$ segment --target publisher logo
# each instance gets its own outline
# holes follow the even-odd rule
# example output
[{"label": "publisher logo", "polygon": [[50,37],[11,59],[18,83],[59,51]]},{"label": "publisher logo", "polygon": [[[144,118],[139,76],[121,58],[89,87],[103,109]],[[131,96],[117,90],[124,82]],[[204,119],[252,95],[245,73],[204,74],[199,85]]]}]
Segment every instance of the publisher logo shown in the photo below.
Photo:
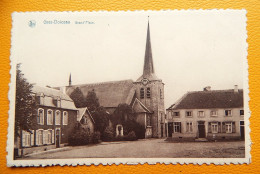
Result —
[{"label": "publisher logo", "polygon": [[36,25],[36,21],[34,20],[30,20],[28,23],[29,27],[34,28]]}]

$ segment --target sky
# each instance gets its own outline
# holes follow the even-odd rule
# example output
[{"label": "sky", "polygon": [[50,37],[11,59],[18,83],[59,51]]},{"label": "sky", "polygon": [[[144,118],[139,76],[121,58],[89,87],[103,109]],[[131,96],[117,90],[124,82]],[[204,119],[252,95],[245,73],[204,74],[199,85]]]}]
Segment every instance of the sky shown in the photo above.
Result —
[{"label": "sky", "polygon": [[[13,14],[11,59],[12,63],[22,63],[21,69],[30,83],[34,83],[40,86],[48,85],[52,87],[68,85],[70,72],[72,77],[72,84],[80,84],[113,81],[131,79],[135,81],[142,75],[144,59],[148,18],[149,15],[152,51],[155,70],[156,75],[165,83],[165,108],[167,108],[188,91],[200,91],[207,86],[211,86],[212,90],[231,89],[237,84],[241,89],[246,84],[245,79],[247,63],[246,22],[245,11],[233,10],[208,10],[204,11],[191,10],[189,11],[140,12],[96,13],[71,13],[31,13]],[[55,21],[69,21],[70,24],[55,24]],[[34,21],[36,25],[30,28],[28,21]],[[80,21],[84,24],[74,24]]]}]

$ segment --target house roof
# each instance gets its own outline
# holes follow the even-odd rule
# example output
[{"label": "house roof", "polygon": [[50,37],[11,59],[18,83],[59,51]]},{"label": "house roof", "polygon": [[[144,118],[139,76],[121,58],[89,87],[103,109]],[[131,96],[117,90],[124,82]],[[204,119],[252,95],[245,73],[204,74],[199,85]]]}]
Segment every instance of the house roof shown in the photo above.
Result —
[{"label": "house roof", "polygon": [[238,92],[235,92],[233,88],[229,90],[221,90],[201,91],[187,92],[181,99],[174,104],[170,106],[167,110],[170,109],[197,109],[218,108],[234,108],[243,107],[243,90],[239,88]]},{"label": "house roof", "polygon": [[46,87],[42,87],[34,85],[32,89],[32,93],[35,93],[37,95],[43,94],[45,96],[44,99],[43,105],[45,106],[56,107],[53,102],[53,99],[59,97],[61,100],[61,108],[77,110],[73,101],[70,97],[62,92],[62,91],[51,88]]},{"label": "house roof", "polygon": [[134,86],[132,80],[125,80],[121,81],[116,81],[99,83],[89,84],[85,84],[68,86],[66,90],[66,92],[69,96],[78,86],[80,88],[84,96],[87,96],[88,92],[94,90],[99,100],[100,105],[104,107],[116,107],[121,103],[123,103],[130,104],[134,96],[135,92]]},{"label": "house roof", "polygon": [[87,107],[83,107],[85,108],[78,108],[79,114],[77,118],[77,121],[80,121],[85,113],[87,112],[87,113],[90,117],[93,123],[95,123],[95,122]]}]

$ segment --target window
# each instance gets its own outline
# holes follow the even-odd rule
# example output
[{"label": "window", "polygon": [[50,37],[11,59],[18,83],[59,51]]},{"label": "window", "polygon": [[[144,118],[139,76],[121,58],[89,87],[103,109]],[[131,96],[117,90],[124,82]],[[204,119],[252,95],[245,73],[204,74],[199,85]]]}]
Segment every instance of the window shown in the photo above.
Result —
[{"label": "window", "polygon": [[44,94],[42,93],[38,93],[37,96],[37,102],[36,100],[37,104],[44,105]]},{"label": "window", "polygon": [[192,112],[190,111],[186,111],[186,116],[188,117],[192,117]]},{"label": "window", "polygon": [[192,131],[192,122],[187,122],[186,127],[186,131],[191,133]]},{"label": "window", "polygon": [[48,130],[47,137],[47,144],[51,144],[52,142],[52,130]]},{"label": "window", "polygon": [[210,112],[211,116],[217,116],[218,114],[217,110],[213,110]]},{"label": "window", "polygon": [[151,97],[151,93],[150,88],[147,88],[147,98],[150,98]]},{"label": "window", "polygon": [[198,116],[200,117],[204,117],[204,111],[198,111]]},{"label": "window", "polygon": [[226,131],[226,133],[232,133],[232,123],[228,122],[229,123],[225,123]]},{"label": "window", "polygon": [[47,112],[47,125],[53,125],[53,111],[49,109]]},{"label": "window", "polygon": [[173,122],[174,133],[181,133],[181,122]]},{"label": "window", "polygon": [[231,116],[232,114],[231,110],[225,110],[225,116]]},{"label": "window", "polygon": [[163,99],[163,92],[161,88],[160,91],[160,98]]},{"label": "window", "polygon": [[211,127],[212,133],[218,133],[218,123],[211,123]]},{"label": "window", "polygon": [[240,110],[240,116],[243,116],[244,114],[244,110]]},{"label": "window", "polygon": [[25,147],[29,147],[31,144],[31,137],[30,133],[26,131],[22,131],[22,146]]},{"label": "window", "polygon": [[43,130],[38,130],[38,134],[37,137],[38,141],[38,145],[43,145]]},{"label": "window", "polygon": [[180,116],[180,113],[178,112],[172,112],[172,114],[175,118],[176,117]]},{"label": "window", "polygon": [[68,113],[69,112],[65,111],[63,113],[63,125],[68,125]]},{"label": "window", "polygon": [[61,115],[60,111],[56,111],[55,116],[55,125],[60,125],[61,123]]},{"label": "window", "polygon": [[44,123],[44,110],[40,108],[41,109],[38,109],[37,119],[37,123],[43,125]]},{"label": "window", "polygon": [[57,107],[61,107],[61,100],[58,96],[57,103]]},{"label": "window", "polygon": [[141,88],[140,91],[140,98],[143,99],[144,99],[144,88]]}]

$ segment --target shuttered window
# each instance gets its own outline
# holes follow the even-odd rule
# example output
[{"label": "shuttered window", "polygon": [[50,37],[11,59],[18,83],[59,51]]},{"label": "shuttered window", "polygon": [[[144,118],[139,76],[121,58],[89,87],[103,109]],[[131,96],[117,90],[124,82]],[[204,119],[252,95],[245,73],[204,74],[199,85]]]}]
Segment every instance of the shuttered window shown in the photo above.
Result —
[{"label": "shuttered window", "polygon": [[31,143],[31,134],[30,133],[26,131],[22,131],[22,147],[30,147]]},{"label": "shuttered window", "polygon": [[37,130],[37,135],[36,133],[37,141],[36,140],[37,144],[38,145],[43,145],[43,130]]},{"label": "shuttered window", "polygon": [[47,133],[47,144],[51,144],[52,142],[52,138],[53,134],[52,136],[52,130],[48,130]]},{"label": "shuttered window", "polygon": [[151,98],[151,91],[149,87],[147,89],[147,94],[146,92],[147,98]]},{"label": "shuttered window", "polygon": [[140,98],[143,99],[144,99],[144,88],[141,88],[140,91]]}]

